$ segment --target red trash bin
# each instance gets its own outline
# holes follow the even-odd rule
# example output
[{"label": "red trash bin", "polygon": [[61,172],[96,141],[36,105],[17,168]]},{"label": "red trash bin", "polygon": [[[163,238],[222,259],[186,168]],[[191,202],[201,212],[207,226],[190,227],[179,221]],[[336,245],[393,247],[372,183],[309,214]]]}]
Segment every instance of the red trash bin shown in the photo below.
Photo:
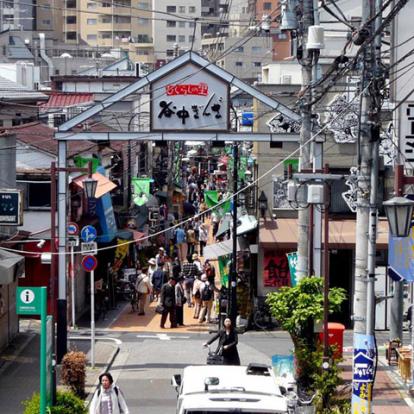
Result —
[{"label": "red trash bin", "polygon": [[[343,338],[345,327],[343,324],[330,322],[328,325],[328,341],[329,345],[336,345],[336,350],[333,356],[336,359],[341,359],[343,354]],[[324,337],[323,331],[319,335],[320,342],[323,343]]]}]

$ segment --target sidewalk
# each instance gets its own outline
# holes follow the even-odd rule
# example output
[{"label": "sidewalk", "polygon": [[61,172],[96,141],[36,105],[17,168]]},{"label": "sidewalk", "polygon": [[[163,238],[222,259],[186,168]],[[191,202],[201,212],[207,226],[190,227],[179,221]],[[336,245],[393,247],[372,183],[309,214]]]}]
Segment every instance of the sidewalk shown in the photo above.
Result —
[{"label": "sidewalk", "polygon": [[136,312],[132,313],[129,305],[126,305],[123,311],[117,319],[108,328],[114,331],[137,332],[155,332],[168,334],[172,332],[177,333],[207,333],[211,330],[217,329],[217,324],[200,324],[197,320],[193,318],[194,308],[190,308],[186,305],[184,305],[184,322],[185,326],[172,329],[169,328],[170,324],[168,318],[166,324],[166,329],[160,329],[160,321],[161,315],[155,313],[157,302],[153,302],[148,306],[146,308],[146,314],[138,316]]},{"label": "sidewalk", "polygon": [[[402,382],[398,382],[395,371],[395,366],[389,367],[383,355],[384,351],[380,349],[378,354],[380,354],[375,383],[373,397],[373,414],[413,414],[414,401],[410,397]],[[352,379],[352,352],[348,351],[344,353],[344,361],[340,364],[343,370],[342,377],[347,383],[351,383]]]},{"label": "sidewalk", "polygon": [[[30,398],[34,392],[39,392],[40,382],[39,376],[40,374],[39,359],[40,345],[39,322],[35,320],[21,320],[20,332],[12,343],[0,356],[0,413],[21,413],[23,409],[21,402],[26,399]],[[119,349],[118,344],[104,341],[97,337],[95,354],[96,356],[96,367],[93,371],[90,367],[87,367],[86,389],[87,393],[93,392],[97,384],[98,376],[100,373],[107,369],[115,357]],[[86,337],[81,339],[70,339],[69,349],[77,349],[86,353],[89,359],[90,340]],[[59,372],[57,372],[57,380],[59,384]]]}]

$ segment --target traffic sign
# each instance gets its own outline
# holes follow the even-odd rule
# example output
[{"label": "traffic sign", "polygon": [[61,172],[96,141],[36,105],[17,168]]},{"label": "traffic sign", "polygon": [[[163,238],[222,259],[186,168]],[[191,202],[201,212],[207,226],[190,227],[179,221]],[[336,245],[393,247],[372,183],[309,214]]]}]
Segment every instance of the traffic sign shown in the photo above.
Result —
[{"label": "traffic sign", "polygon": [[67,225],[67,234],[71,236],[78,235],[79,233],[79,227],[76,223],[72,222],[69,222]]},{"label": "traffic sign", "polygon": [[42,287],[18,287],[16,294],[16,313],[20,315],[40,315],[42,308]]},{"label": "traffic sign", "polygon": [[85,243],[81,243],[81,249],[82,255],[87,256],[92,255],[96,255],[97,253],[97,243],[95,242],[89,242]]},{"label": "traffic sign", "polygon": [[68,236],[67,243],[68,247],[75,247],[79,246],[79,237],[77,236],[70,236],[69,238]]},{"label": "traffic sign", "polygon": [[97,232],[96,228],[90,225],[86,225],[88,226],[83,227],[81,231],[81,237],[84,242],[90,242],[94,241],[97,237]]},{"label": "traffic sign", "polygon": [[85,271],[90,272],[94,271],[96,268],[98,263],[96,257],[91,255],[87,256],[85,256],[82,260],[82,266]]}]

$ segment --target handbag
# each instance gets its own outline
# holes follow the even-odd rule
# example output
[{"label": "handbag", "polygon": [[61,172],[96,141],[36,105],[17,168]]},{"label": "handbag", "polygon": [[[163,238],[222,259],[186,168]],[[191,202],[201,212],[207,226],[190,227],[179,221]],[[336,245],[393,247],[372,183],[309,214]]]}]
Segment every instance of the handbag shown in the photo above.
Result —
[{"label": "handbag", "polygon": [[207,365],[223,365],[224,363],[224,358],[222,354],[222,349],[221,347],[215,352],[209,352],[207,358]]},{"label": "handbag", "polygon": [[164,306],[162,304],[158,304],[155,309],[155,312],[159,314],[163,314],[164,312]]}]

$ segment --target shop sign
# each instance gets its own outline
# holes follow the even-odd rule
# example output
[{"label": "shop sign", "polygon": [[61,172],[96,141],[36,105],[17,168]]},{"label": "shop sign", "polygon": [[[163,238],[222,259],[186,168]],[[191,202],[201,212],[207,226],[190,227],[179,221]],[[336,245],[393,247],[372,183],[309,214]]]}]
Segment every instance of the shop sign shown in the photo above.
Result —
[{"label": "shop sign", "polygon": [[411,169],[414,161],[414,102],[407,102],[402,104],[400,110],[400,146],[401,146],[406,167]]},{"label": "shop sign", "polygon": [[285,286],[290,286],[290,278],[288,260],[285,254],[281,253],[275,253],[271,251],[266,251],[264,254],[263,275],[264,287],[272,287],[279,288]]},{"label": "shop sign", "polygon": [[182,130],[221,131],[229,131],[229,85],[224,81],[202,69],[192,63],[188,63],[165,76],[151,85],[151,131],[178,131]]},{"label": "shop sign", "polygon": [[414,259],[413,255],[414,247],[414,237],[413,226],[408,237],[399,238],[389,235],[388,259],[389,265],[389,274],[392,279],[397,281],[404,280],[408,282],[414,282]]},{"label": "shop sign", "polygon": [[16,190],[0,189],[0,225],[22,225],[23,223],[22,194],[21,190]]},{"label": "shop sign", "polygon": [[297,284],[297,280],[296,273],[298,258],[297,252],[287,253],[288,262],[291,280],[291,287],[295,287]]}]

